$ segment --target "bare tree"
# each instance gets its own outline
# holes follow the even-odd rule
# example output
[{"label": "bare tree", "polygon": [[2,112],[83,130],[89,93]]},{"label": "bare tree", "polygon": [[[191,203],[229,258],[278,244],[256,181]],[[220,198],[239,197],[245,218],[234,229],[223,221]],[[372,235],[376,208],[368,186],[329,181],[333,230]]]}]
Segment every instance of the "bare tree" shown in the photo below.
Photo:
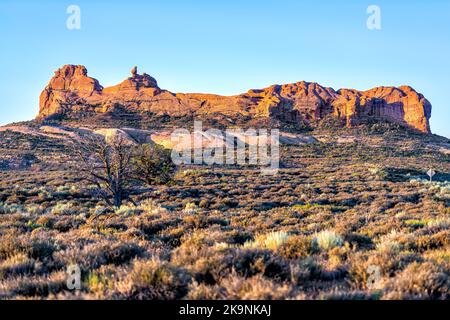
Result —
[{"label": "bare tree", "polygon": [[100,197],[109,205],[119,208],[125,200],[133,202],[130,195],[135,192],[141,184],[156,185],[166,184],[171,181],[176,168],[172,161],[170,151],[158,145],[151,146],[147,144],[135,146],[131,144],[122,135],[117,135],[105,140],[105,137],[94,135],[87,135],[78,141],[74,141],[74,151],[77,156],[76,167],[77,170],[84,180],[89,182],[95,186],[95,194]]},{"label": "bare tree", "polygon": [[129,199],[132,186],[132,168],[131,163],[133,155],[134,149],[124,138],[119,135],[113,137],[107,141],[102,137],[93,135],[84,137],[79,141],[74,142],[75,152],[78,156],[77,169],[84,179],[96,186],[96,192],[107,204],[117,208],[121,206],[123,201]]}]

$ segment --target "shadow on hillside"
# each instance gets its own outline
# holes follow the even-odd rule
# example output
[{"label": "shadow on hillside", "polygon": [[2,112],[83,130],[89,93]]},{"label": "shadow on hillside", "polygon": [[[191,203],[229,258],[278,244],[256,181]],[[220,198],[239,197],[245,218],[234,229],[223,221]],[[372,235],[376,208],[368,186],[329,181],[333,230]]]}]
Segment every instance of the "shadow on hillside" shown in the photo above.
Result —
[{"label": "shadow on hillside", "polygon": [[[384,169],[385,175],[385,180],[392,182],[406,182],[412,179],[429,179],[429,177],[425,171],[413,169],[389,168]],[[435,176],[433,177],[433,181],[438,182],[450,181],[450,173],[444,172],[437,172]]]}]

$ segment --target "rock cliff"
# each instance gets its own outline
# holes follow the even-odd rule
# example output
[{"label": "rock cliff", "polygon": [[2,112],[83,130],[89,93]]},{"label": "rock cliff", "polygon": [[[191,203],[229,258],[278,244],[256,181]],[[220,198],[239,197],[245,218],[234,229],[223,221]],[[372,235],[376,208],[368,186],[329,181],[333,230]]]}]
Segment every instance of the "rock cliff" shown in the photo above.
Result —
[{"label": "rock cliff", "polygon": [[220,113],[228,116],[239,115],[254,117],[270,117],[292,123],[301,122],[314,126],[327,116],[333,116],[349,127],[375,120],[394,122],[426,133],[430,133],[431,104],[424,96],[408,86],[397,87],[379,87],[365,91],[349,89],[334,90],[315,83],[301,82],[282,85],[274,85],[267,88],[250,90],[246,93],[234,96],[224,96],[209,94],[191,94],[175,93],[159,88],[157,81],[145,73],[140,75],[136,67],[131,70],[131,76],[116,86],[103,88],[96,79],[89,77],[85,66],[66,65],[59,69],[41,94],[38,119],[75,112],[90,112],[101,113],[112,112],[119,107],[135,112],[148,112],[173,116]]}]

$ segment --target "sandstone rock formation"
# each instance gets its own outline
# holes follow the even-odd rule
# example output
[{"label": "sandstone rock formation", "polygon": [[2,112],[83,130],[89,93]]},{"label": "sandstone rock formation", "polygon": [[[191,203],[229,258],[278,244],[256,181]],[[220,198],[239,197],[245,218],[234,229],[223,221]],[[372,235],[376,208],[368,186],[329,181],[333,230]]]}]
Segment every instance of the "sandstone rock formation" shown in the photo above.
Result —
[{"label": "sandstone rock formation", "polygon": [[360,123],[369,117],[383,119],[411,127],[423,132],[430,132],[429,120],[431,116],[431,111],[432,107],[429,101],[423,95],[418,93],[412,88],[408,86],[402,86],[398,88],[392,87],[379,87],[367,91],[361,92],[354,90],[338,90],[339,96],[334,102],[334,114],[338,117],[345,118],[347,126],[351,126]]},{"label": "sandstone rock formation", "polygon": [[274,85],[264,89],[250,90],[246,93],[234,96],[223,96],[208,94],[192,94],[174,93],[159,88],[156,79],[146,74],[139,75],[135,66],[132,70],[130,78],[115,86],[104,88],[94,79],[87,76],[86,68],[82,66],[66,65],[57,71],[41,95],[40,104],[39,119],[55,115],[62,115],[74,112],[92,112],[99,113],[112,112],[119,107],[135,112],[150,112],[161,115],[177,116],[219,113],[227,116],[240,115],[254,117],[269,117],[292,123],[306,123],[313,126],[328,116],[333,116],[349,127],[364,123],[371,119],[394,122],[424,132],[430,132],[431,105],[425,97],[409,86],[395,87],[380,87],[365,91],[349,89],[334,90],[315,83],[301,82],[283,85]]},{"label": "sandstone rock formation", "polygon": [[40,109],[39,116],[42,117],[48,116],[54,114],[58,114],[72,111],[70,107],[75,104],[83,103],[85,98],[99,96],[101,95],[103,89],[97,80],[87,76],[87,69],[83,66],[66,65],[55,72],[55,74],[48,85],[40,95]]}]

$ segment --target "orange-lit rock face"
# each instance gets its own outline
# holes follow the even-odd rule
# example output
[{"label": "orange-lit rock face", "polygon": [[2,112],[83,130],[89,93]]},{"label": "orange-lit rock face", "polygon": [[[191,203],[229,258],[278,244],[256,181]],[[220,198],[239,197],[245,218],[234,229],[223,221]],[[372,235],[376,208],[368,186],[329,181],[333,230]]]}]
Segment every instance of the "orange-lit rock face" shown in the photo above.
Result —
[{"label": "orange-lit rock face", "polygon": [[39,117],[44,117],[65,112],[69,112],[71,104],[80,102],[85,98],[96,96],[100,96],[102,92],[102,88],[97,80],[87,76],[87,69],[83,66],[66,65],[55,72],[55,74],[48,85],[43,91],[40,96],[40,106]]},{"label": "orange-lit rock face", "polygon": [[244,94],[233,96],[223,96],[208,94],[177,94],[159,88],[156,80],[147,74],[138,74],[136,67],[132,69],[130,78],[115,86],[104,88],[94,79],[87,76],[86,67],[67,65],[58,70],[40,96],[40,110],[38,118],[84,110],[102,113],[112,111],[111,106],[118,104],[125,108],[135,111],[150,111],[158,114],[177,115],[221,113],[227,115],[244,115],[256,117],[271,117],[290,122],[304,122],[314,125],[328,115],[333,115],[350,127],[364,122],[371,118],[398,123],[425,132],[430,132],[429,120],[431,115],[431,104],[420,94],[410,87],[380,87],[365,91],[360,91],[349,89],[334,90],[315,83],[300,82],[292,84],[276,85],[263,89],[251,90]]},{"label": "orange-lit rock face", "polygon": [[354,90],[349,90],[343,89],[338,91],[340,97],[333,102],[335,115],[345,120],[348,126],[351,126],[363,122],[369,117],[378,118],[405,125],[423,132],[430,132],[429,120],[431,116],[431,104],[420,94],[410,87],[403,86],[398,88],[392,87],[379,87],[367,91],[361,92]]}]

